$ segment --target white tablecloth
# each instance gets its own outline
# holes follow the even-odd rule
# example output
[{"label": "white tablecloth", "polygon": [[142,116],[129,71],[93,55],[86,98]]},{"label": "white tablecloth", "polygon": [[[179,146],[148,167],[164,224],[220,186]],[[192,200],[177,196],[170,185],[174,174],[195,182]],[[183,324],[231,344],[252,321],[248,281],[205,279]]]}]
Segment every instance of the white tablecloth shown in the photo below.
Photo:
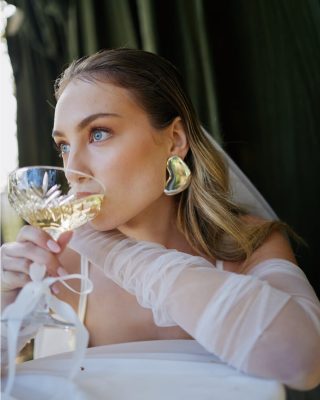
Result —
[{"label": "white tablecloth", "polygon": [[172,400],[213,400],[285,400],[284,386],[275,381],[260,379],[243,374],[222,363],[215,357],[207,352],[193,340],[170,340],[163,341],[137,342],[97,347],[88,349],[83,365],[73,382],[69,382],[66,378],[70,365],[71,353],[47,357],[24,363],[18,366],[14,389],[12,393],[13,398],[27,400],[53,399],[58,400],[119,400]]}]

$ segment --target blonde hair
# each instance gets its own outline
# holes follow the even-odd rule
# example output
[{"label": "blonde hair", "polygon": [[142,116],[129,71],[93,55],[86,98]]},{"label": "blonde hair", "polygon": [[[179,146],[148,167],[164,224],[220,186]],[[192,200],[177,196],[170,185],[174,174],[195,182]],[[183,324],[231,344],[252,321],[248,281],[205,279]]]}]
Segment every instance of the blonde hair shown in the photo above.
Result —
[{"label": "blonde hair", "polygon": [[205,135],[189,98],[183,88],[180,75],[175,67],[167,60],[155,54],[141,50],[120,48],[122,49],[105,50],[73,62],[62,74],[55,83],[55,93],[57,100],[70,80],[77,79],[96,82],[106,81],[128,90],[134,95],[141,106],[147,113],[153,126],[159,129],[166,127],[178,116],[182,118],[189,143],[190,149],[185,159],[192,173],[192,180],[189,188],[180,194],[177,225],[195,250],[212,258],[237,261],[244,260],[252,254],[264,241],[271,232],[277,229],[290,230],[282,221],[267,221],[263,223],[249,224],[243,218],[248,212],[232,201],[229,184],[228,169],[222,156]]},{"label": "blonde hair", "polygon": [[192,247],[209,256],[224,260],[241,261],[247,258],[262,244],[272,231],[276,230],[291,231],[286,224],[278,220],[255,223],[250,223],[243,217],[248,214],[248,210],[231,200],[231,194],[227,164],[222,155],[205,135],[202,131],[190,132],[189,140],[191,151],[185,161],[192,166],[193,179],[188,191],[182,193],[179,205],[178,218],[178,223],[182,232],[184,233]]}]

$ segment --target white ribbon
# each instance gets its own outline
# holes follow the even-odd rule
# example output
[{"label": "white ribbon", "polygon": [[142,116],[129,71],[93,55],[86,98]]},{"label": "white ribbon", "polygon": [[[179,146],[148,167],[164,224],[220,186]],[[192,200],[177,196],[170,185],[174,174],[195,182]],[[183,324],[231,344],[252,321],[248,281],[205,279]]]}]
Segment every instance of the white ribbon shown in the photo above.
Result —
[{"label": "white ribbon", "polygon": [[[41,327],[32,320],[32,313],[42,304],[46,303],[50,309],[67,321],[74,324],[76,336],[76,346],[73,355],[72,362],[72,367],[69,373],[69,379],[73,379],[80,368],[88,344],[89,336],[88,332],[71,306],[55,297],[51,292],[50,286],[56,282],[60,282],[70,290],[79,294],[86,294],[91,292],[93,288],[92,282],[86,277],[79,274],[72,274],[59,277],[44,277],[46,272],[46,266],[33,263],[30,267],[30,273],[31,281],[22,288],[14,302],[6,307],[2,314],[2,320],[6,320],[7,328],[8,368],[8,378],[4,394],[6,398],[11,393],[13,386],[16,368],[15,361],[17,353],[17,344],[19,335],[29,333],[33,330],[37,330]],[[72,279],[78,279],[86,281],[86,290],[79,292],[70,287],[65,281]],[[24,326],[27,317],[30,317],[29,325]]]}]

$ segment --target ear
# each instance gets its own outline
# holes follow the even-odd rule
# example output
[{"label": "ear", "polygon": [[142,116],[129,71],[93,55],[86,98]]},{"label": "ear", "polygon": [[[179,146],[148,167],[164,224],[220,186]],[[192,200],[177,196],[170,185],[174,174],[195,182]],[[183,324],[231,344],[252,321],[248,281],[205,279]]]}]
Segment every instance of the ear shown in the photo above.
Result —
[{"label": "ear", "polygon": [[180,158],[184,159],[189,149],[189,145],[186,132],[185,127],[182,121],[181,117],[176,117],[172,123],[170,127],[171,127],[170,134],[171,144],[170,153],[172,156],[175,155],[179,156]]}]

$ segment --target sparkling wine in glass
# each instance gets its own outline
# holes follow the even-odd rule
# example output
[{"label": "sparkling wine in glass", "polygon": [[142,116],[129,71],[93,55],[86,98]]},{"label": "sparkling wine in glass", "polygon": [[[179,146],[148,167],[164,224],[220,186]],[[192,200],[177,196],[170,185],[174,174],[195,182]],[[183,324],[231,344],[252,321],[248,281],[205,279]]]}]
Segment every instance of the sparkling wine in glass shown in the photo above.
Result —
[{"label": "sparkling wine in glass", "polygon": [[[60,167],[48,166],[32,166],[28,167],[18,168],[9,175],[8,186],[8,198],[11,205],[22,218],[31,225],[41,228],[45,231],[56,241],[62,233],[75,229],[95,218],[100,210],[104,196],[104,186],[99,180],[87,174],[81,172]],[[54,319],[49,315],[49,310],[44,307],[42,310],[36,312],[31,318],[36,318],[38,322],[48,325],[69,325]]]}]

